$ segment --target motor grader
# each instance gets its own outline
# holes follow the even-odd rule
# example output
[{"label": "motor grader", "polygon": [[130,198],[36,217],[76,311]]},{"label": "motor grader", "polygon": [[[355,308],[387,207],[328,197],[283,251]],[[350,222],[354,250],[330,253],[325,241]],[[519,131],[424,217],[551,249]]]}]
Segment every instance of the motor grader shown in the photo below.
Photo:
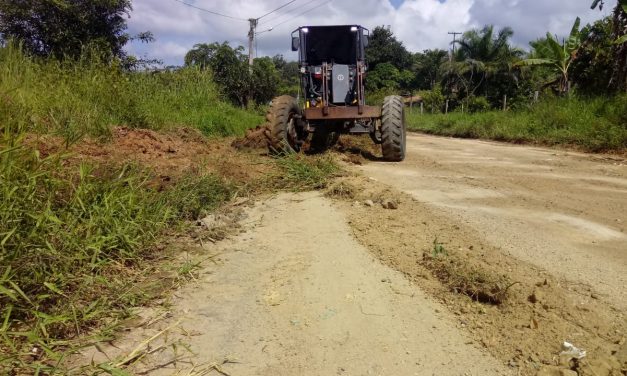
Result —
[{"label": "motor grader", "polygon": [[374,142],[381,145],[383,158],[388,161],[401,161],[405,158],[406,136],[403,99],[399,96],[389,96],[385,98],[382,106],[366,105],[365,88],[368,68],[365,57],[365,52],[369,39],[369,30],[358,25],[343,25],[339,26],[301,26],[292,33],[292,51],[297,51],[300,73],[300,91],[299,98],[285,95],[273,99],[266,117],[269,130],[269,148],[272,153],[286,153],[299,152],[309,138],[311,150],[321,152],[333,145],[341,134],[369,134]]}]

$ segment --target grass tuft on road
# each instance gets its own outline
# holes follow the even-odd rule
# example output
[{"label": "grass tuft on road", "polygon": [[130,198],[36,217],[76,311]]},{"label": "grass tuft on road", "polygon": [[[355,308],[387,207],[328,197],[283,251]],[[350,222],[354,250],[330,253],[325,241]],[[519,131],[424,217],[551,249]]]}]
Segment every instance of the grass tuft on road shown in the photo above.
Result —
[{"label": "grass tuft on road", "polygon": [[275,186],[280,189],[307,190],[321,189],[325,187],[331,177],[340,172],[340,168],[331,155],[307,156],[299,154],[289,154],[275,160],[276,165],[279,167],[279,173],[273,178]]},{"label": "grass tuft on road", "polygon": [[408,129],[432,134],[457,137],[487,139],[519,143],[535,143],[547,145],[559,145],[574,146],[590,152],[618,151],[623,153],[627,148],[627,94],[609,99],[600,97],[587,99],[583,98],[558,98],[541,102],[525,110],[503,112],[499,111],[482,112],[471,114],[456,112],[447,114],[423,115],[416,111],[407,113]]}]

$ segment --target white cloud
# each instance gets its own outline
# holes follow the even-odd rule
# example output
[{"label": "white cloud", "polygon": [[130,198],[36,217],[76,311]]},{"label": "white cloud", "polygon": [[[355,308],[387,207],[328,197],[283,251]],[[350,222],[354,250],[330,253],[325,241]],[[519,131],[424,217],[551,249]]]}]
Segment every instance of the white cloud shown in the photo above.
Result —
[{"label": "white cloud", "polygon": [[402,6],[395,13],[394,23],[392,29],[411,51],[420,51],[431,48],[441,48],[446,49],[450,40],[449,31],[467,30],[473,26],[469,12],[474,0],[450,0],[443,3],[437,0],[406,0]]},{"label": "white cloud", "polygon": [[[576,16],[581,16],[584,23],[600,18],[603,14],[589,9],[591,0],[407,0],[396,10],[388,0],[335,0],[327,3],[323,0],[297,0],[292,4],[262,19],[258,31],[266,30],[273,25],[275,30],[259,35],[257,48],[259,55],[271,55],[282,53],[289,57],[293,57],[289,49],[290,32],[300,25],[360,24],[371,29],[379,25],[389,25],[400,40],[412,51],[419,51],[430,48],[448,48],[450,38],[449,31],[462,31],[492,23],[498,28],[510,25],[515,31],[514,42],[525,48],[529,41],[544,35],[548,31],[560,35],[567,34]],[[153,31],[158,42],[148,45],[132,45],[129,51],[164,60],[168,64],[182,64],[184,53],[196,43],[229,41],[233,45],[247,45],[248,23],[212,15],[184,5],[174,0],[134,0],[129,26],[130,32]],[[197,0],[192,3],[199,7],[245,19],[259,16],[283,4],[286,0]],[[297,16],[307,9],[314,9],[305,15]]]}]

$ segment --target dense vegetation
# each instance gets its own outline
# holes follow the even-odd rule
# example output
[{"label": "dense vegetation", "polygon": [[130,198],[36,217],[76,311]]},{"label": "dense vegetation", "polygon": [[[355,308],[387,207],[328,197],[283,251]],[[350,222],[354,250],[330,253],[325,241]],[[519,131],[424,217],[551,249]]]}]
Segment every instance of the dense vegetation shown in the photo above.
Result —
[{"label": "dense vegetation", "polygon": [[418,109],[407,113],[408,129],[439,135],[488,139],[520,143],[525,142],[552,145],[558,144],[572,146],[585,150],[594,152],[618,150],[627,150],[627,94],[608,99],[600,97],[588,99],[571,98],[567,99],[553,98],[539,103],[526,109],[515,111],[487,111],[470,114],[457,111],[446,114],[421,115]]},{"label": "dense vegetation", "polygon": [[[121,59],[110,59],[88,52],[80,58],[45,58],[31,55],[22,47],[10,42],[0,49],[0,323],[0,374],[12,371],[45,374],[66,372],[63,359],[86,341],[109,339],[110,329],[129,314],[130,308],[151,300],[172,286],[188,266],[168,265],[168,251],[159,244],[186,221],[196,219],[256,184],[257,189],[309,189],[320,187],[337,168],[330,158],[284,158],[269,166],[271,176],[258,182],[233,181],[221,176],[193,169],[164,188],[154,185],[157,172],[140,165],[70,161],[62,148],[60,153],[43,153],[28,139],[34,133],[62,136],[67,145],[78,143],[85,137],[94,137],[107,143],[113,126],[167,130],[178,127],[196,127],[209,136],[237,135],[262,122],[262,117],[256,108],[245,110],[231,102],[228,93],[222,90],[213,70],[191,66],[175,70],[139,71],[128,69]],[[149,278],[155,274],[162,273],[166,267],[169,278]]]},{"label": "dense vegetation", "polygon": [[[491,25],[465,32],[455,43],[451,54],[443,50],[428,50],[418,53],[410,53],[389,29],[381,27],[374,28],[368,53],[370,71],[366,82],[371,94],[369,101],[374,104],[390,93],[418,96],[424,111],[424,117],[414,113],[409,116],[410,128],[437,134],[466,137],[477,137],[520,142],[533,142],[575,145],[590,151],[627,150],[627,121],[623,115],[627,110],[627,0],[619,0],[611,15],[583,27],[577,17],[566,38],[562,39],[549,33],[544,37],[531,42],[529,52],[516,47],[510,42],[514,31],[507,27],[497,30]],[[601,0],[592,3],[593,8],[604,5]]]},{"label": "dense vegetation", "polygon": [[[168,227],[186,219],[195,219],[201,212],[212,209],[230,198],[232,187],[219,177],[212,175],[190,175],[166,191],[157,191],[148,184],[150,174],[133,165],[117,169],[81,164],[77,170],[64,168],[62,155],[52,155],[44,158],[21,142],[19,134],[5,130],[0,139],[0,314],[3,324],[0,330],[0,373],[32,362],[34,368],[53,369],[64,355],[59,349],[72,347],[72,343],[63,341],[88,333],[89,328],[126,316],[128,308],[159,295],[147,285],[142,288],[129,288],[129,284],[147,280],[144,274],[156,266],[153,261],[165,256],[154,247]],[[164,288],[155,282],[153,288]]]},{"label": "dense vegetation", "polygon": [[65,60],[39,60],[28,57],[17,47],[10,45],[0,50],[0,127],[42,132],[52,132],[65,136],[70,142],[84,135],[106,136],[113,125],[160,129],[183,125],[197,127],[208,135],[222,135],[243,134],[244,130],[259,123],[262,117],[237,108],[223,100],[213,81],[211,72],[192,68],[173,71],[153,72],[128,72],[118,65],[105,63],[94,59],[77,61]]},{"label": "dense vegetation", "polygon": [[185,67],[196,67],[203,71],[208,69],[213,72],[215,81],[232,102],[243,107],[249,106],[251,101],[261,104],[268,103],[280,93],[296,94],[299,73],[297,62],[286,62],[282,56],[254,58],[252,67],[249,67],[248,57],[244,53],[244,47],[233,48],[225,43],[197,44],[185,55]]}]

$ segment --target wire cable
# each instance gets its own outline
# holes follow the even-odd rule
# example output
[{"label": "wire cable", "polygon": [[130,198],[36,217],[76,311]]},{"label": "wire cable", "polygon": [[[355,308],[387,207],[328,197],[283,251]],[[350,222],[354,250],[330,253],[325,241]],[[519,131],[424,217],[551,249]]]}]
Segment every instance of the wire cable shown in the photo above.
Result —
[{"label": "wire cable", "polygon": [[327,0],[322,3],[311,8],[305,11],[294,16],[292,16],[284,21],[274,25],[272,28],[273,29],[288,22],[293,20],[295,18],[299,17],[303,15],[319,8],[326,4],[334,0]]},{"label": "wire cable", "polygon": [[298,0],[292,0],[288,2],[273,10],[257,18],[257,20],[259,20],[281,9],[293,3]]},{"label": "wire cable", "polygon": [[299,7],[290,10],[286,13],[282,14],[270,19],[271,20],[266,20],[261,23],[261,25],[267,25],[284,18],[284,16],[288,15],[305,7],[319,0],[311,0]]},{"label": "wire cable", "polygon": [[246,19],[232,16],[213,11],[206,9],[198,7],[192,4],[190,4],[182,0],[173,0],[175,1],[185,5],[192,8],[205,12],[218,16],[219,16],[235,20],[244,21],[249,21]]}]

